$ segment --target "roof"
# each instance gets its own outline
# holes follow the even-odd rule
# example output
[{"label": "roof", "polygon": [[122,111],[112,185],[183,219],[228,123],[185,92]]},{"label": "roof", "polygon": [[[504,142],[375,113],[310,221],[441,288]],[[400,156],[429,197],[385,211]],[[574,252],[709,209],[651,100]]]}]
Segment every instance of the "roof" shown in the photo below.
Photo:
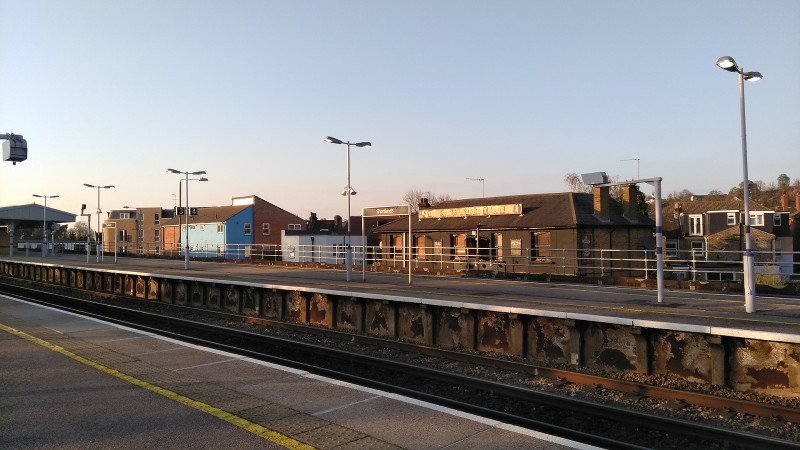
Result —
[{"label": "roof", "polygon": [[[723,200],[703,200],[683,202],[676,202],[663,207],[671,213],[672,213],[676,203],[682,205],[682,212],[686,214],[699,214],[714,211],[742,211],[744,206],[743,200],[737,199],[725,199]],[[772,209],[754,201],[750,201],[750,211],[772,211]]]},{"label": "roof", "polygon": [[54,222],[63,223],[76,221],[76,215],[60,210],[49,207],[46,208],[46,214],[43,210],[43,205],[39,205],[35,203],[29,204],[0,207],[0,222],[23,221],[42,222],[46,218],[48,222]]},{"label": "roof", "polygon": [[[230,206],[202,207],[198,208],[198,214],[194,216],[189,216],[189,224],[198,224],[221,223],[226,221],[237,214],[246,209],[252,207],[252,205],[240,205],[238,206]],[[172,218],[161,220],[161,226],[176,226],[180,223],[184,223],[184,216],[176,216]]]},{"label": "roof", "polygon": [[[412,229],[416,231],[449,231],[473,229],[477,227],[496,229],[540,229],[573,228],[581,226],[611,226],[652,227],[654,223],[650,218],[643,218],[639,221],[628,219],[622,215],[622,204],[610,198],[610,220],[604,221],[594,214],[593,194],[567,192],[561,193],[533,194],[485,198],[453,200],[444,202],[422,211],[450,210],[455,213],[459,212],[459,208],[482,207],[497,205],[521,205],[521,213],[489,215],[470,215],[454,217],[424,217],[420,219],[418,213],[412,215]],[[403,218],[373,229],[373,233],[408,231],[407,219]]]}]

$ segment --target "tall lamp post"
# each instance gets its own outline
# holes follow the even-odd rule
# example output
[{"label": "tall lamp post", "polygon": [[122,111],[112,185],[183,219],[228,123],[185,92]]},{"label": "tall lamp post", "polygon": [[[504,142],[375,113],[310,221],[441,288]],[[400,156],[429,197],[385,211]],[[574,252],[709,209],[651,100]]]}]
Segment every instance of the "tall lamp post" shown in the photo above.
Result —
[{"label": "tall lamp post", "polygon": [[718,67],[730,72],[738,73],[738,79],[740,99],[740,113],[743,167],[743,188],[744,216],[745,250],[743,256],[743,287],[745,299],[745,309],[748,314],[756,311],[754,266],[754,256],[752,252],[750,228],[750,217],[749,184],[747,157],[746,128],[744,88],[744,81],[759,81],[763,76],[758,72],[746,72],[740,68],[731,56],[723,56],[718,59],[716,63]]},{"label": "tall lamp post", "polygon": [[[190,255],[189,238],[189,218],[190,214],[189,201],[189,175],[203,175],[207,173],[204,171],[194,171],[196,172],[181,171],[174,169],[167,169],[168,172],[172,173],[185,175],[186,202],[186,206],[184,211],[186,219],[185,246],[185,251],[184,249],[185,256],[184,267],[187,271],[189,268]],[[209,181],[205,178],[201,178],[197,181]]]},{"label": "tall lamp post", "polygon": [[335,144],[345,144],[347,149],[346,153],[347,157],[347,183],[343,190],[342,195],[347,197],[348,208],[347,227],[346,258],[345,262],[346,266],[346,281],[352,281],[352,273],[353,257],[351,243],[351,196],[356,194],[356,193],[351,186],[350,179],[350,146],[354,145],[357,147],[371,147],[371,142],[364,142],[352,143],[348,141],[343,141],[333,137],[327,136],[324,141]]},{"label": "tall lamp post", "polygon": [[53,195],[51,196],[34,194],[32,195],[35,197],[44,199],[43,212],[43,245],[41,255],[43,258],[47,256],[47,250],[48,244],[47,237],[46,212],[47,206],[46,206],[48,198],[58,198],[60,195]]},{"label": "tall lamp post", "polygon": [[104,185],[106,186],[88,184],[84,183],[84,186],[97,189],[97,208],[96,212],[97,216],[97,223],[98,231],[100,238],[99,242],[97,244],[97,261],[98,263],[102,260],[103,256],[102,241],[102,228],[100,220],[101,209],[100,204],[100,190],[114,188],[114,185]]}]

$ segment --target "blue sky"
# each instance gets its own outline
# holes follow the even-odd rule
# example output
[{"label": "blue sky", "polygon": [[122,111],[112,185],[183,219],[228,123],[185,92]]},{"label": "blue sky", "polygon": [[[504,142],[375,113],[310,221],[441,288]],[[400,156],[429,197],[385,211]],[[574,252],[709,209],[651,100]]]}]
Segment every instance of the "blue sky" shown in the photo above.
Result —
[{"label": "blue sky", "polygon": [[346,148],[322,141],[328,135],[351,141],[372,141],[373,147],[351,149],[352,210],[400,203],[405,192],[415,189],[464,198],[492,196],[565,191],[564,174],[604,171],[621,179],[637,178],[637,157],[642,178],[663,177],[663,194],[686,189],[698,194],[731,188],[743,180],[737,77],[714,66],[718,56],[731,55],[746,70],[761,71],[765,79],[745,85],[750,179],[774,182],[780,173],[800,178],[800,1],[482,1],[110,1],[0,0],[0,131],[25,135],[29,146],[29,160],[15,165],[0,163],[0,206],[33,202],[32,194],[60,195],[47,205],[77,214],[83,202],[96,209],[96,192],[82,184],[113,184],[117,188],[102,192],[102,210],[132,206],[173,206],[179,178],[165,169],[205,170],[210,181],[189,186],[192,206],[227,205],[232,197],[254,194],[306,219],[312,210],[321,217],[346,216],[347,203],[340,193],[346,181]]}]

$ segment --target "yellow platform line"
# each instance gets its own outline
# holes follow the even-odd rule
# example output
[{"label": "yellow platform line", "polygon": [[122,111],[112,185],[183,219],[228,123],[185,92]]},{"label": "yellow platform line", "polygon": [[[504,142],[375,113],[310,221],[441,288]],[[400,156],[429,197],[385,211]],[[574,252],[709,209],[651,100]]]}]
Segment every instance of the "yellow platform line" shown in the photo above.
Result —
[{"label": "yellow platform line", "polygon": [[316,448],[296,440],[290,437],[205,403],[194,400],[167,389],[157,386],[76,354],[64,348],[0,323],[1,330],[66,356],[74,360],[125,381],[148,390],[185,405],[213,416],[286,448],[293,450],[315,450]]}]

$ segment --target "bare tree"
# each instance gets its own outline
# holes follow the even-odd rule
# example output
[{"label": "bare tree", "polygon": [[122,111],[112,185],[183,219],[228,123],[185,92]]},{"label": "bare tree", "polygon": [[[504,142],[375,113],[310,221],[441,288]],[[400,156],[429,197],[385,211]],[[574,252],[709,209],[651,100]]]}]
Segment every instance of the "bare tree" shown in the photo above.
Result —
[{"label": "bare tree", "polygon": [[416,212],[419,208],[420,199],[427,198],[430,205],[433,206],[446,201],[452,200],[452,197],[448,194],[439,194],[432,192],[413,189],[406,192],[403,197],[403,202],[411,205],[411,211]]},{"label": "bare tree", "polygon": [[592,191],[591,187],[584,184],[580,176],[573,172],[574,173],[569,173],[564,176],[564,181],[568,188],[570,192],[575,192],[588,193]]}]

